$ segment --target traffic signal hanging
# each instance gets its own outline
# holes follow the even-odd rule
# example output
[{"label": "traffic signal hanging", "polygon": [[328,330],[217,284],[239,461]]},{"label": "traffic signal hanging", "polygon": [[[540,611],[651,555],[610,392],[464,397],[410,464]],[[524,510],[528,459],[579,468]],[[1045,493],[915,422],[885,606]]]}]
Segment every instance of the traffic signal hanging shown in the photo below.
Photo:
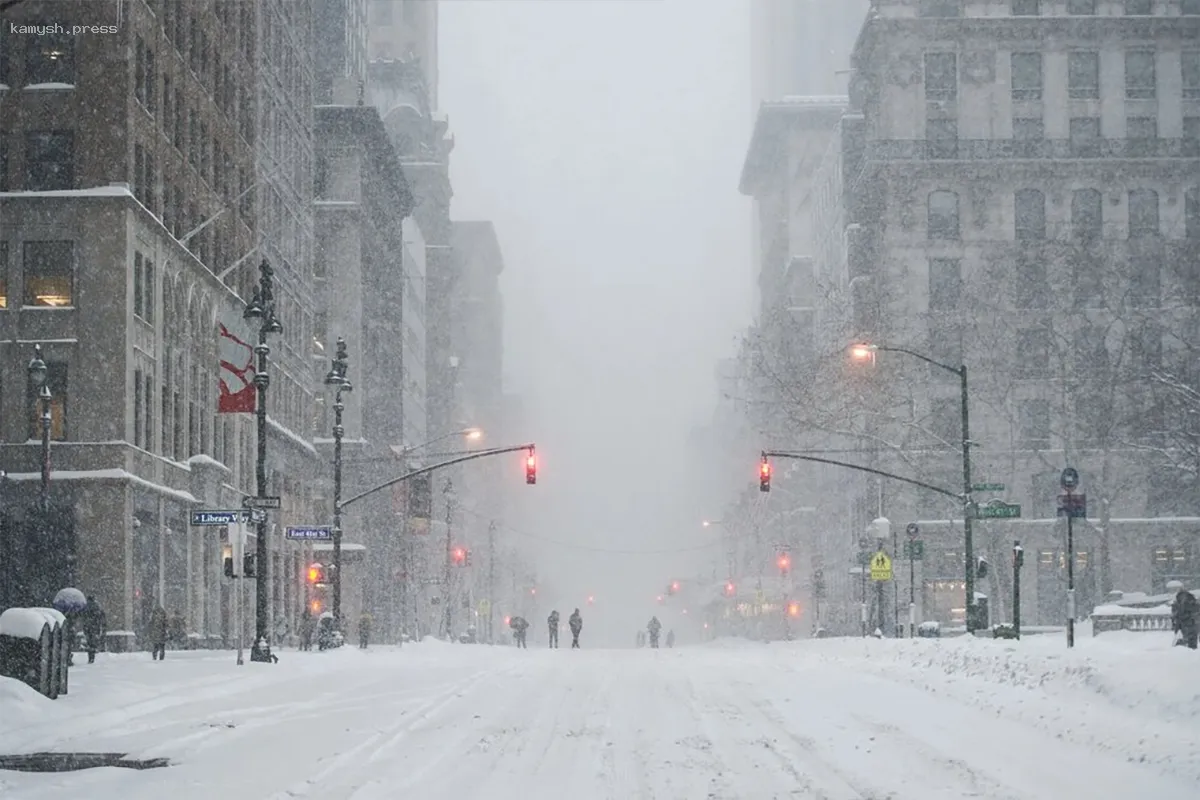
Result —
[{"label": "traffic signal hanging", "polygon": [[786,553],[780,553],[776,560],[781,573],[785,574],[789,571],[791,564],[790,555]]},{"label": "traffic signal hanging", "polygon": [[771,488],[772,467],[765,454],[762,458],[760,466],[760,492],[769,492]]},{"label": "traffic signal hanging", "polygon": [[537,481],[537,464],[534,449],[531,447],[528,452],[525,465],[526,475],[526,481],[528,485],[534,485]]},{"label": "traffic signal hanging", "polygon": [[310,585],[315,586],[325,585],[327,582],[326,570],[324,565],[319,563],[312,563],[307,570],[307,581]]},{"label": "traffic signal hanging", "polygon": [[455,547],[452,551],[452,560],[455,565],[460,566],[464,566],[467,561],[467,552],[465,548],[461,547]]}]

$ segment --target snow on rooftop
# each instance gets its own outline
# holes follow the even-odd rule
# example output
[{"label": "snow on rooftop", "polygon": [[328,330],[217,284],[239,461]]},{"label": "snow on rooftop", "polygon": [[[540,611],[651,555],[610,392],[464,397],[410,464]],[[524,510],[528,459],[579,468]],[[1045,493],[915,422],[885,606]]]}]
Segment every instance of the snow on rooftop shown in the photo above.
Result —
[{"label": "snow on rooftop", "polygon": [[[52,470],[51,481],[72,480],[118,480],[127,481],[152,490],[158,493],[170,496],[185,503],[196,504],[201,502],[189,492],[175,489],[153,482],[122,469],[100,469],[96,470]],[[29,481],[41,479],[41,472],[11,473],[6,477],[13,481]]]},{"label": "snow on rooftop", "polygon": [[32,84],[21,87],[25,90],[73,90],[77,87],[73,84],[58,82],[43,82],[45,83]]}]

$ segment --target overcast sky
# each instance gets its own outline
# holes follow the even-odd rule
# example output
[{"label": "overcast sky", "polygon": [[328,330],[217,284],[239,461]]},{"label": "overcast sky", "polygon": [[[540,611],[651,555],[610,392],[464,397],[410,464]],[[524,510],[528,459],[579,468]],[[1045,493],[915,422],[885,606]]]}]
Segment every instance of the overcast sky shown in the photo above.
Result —
[{"label": "overcast sky", "polygon": [[712,538],[698,523],[708,512],[685,503],[678,478],[684,466],[683,444],[690,428],[708,420],[717,395],[713,375],[716,359],[732,352],[737,331],[751,318],[749,203],[736,189],[750,128],[747,3],[724,0],[449,0],[441,3],[440,99],[457,143],[451,158],[454,219],[493,219],[507,263],[502,284],[506,307],[505,389],[523,395],[542,456],[534,519],[523,521],[524,529],[571,545],[529,544],[565,605],[591,591],[611,601],[622,592],[622,616],[648,617],[654,607],[638,605],[677,571],[710,561],[715,551],[669,556],[611,552],[683,548]]}]

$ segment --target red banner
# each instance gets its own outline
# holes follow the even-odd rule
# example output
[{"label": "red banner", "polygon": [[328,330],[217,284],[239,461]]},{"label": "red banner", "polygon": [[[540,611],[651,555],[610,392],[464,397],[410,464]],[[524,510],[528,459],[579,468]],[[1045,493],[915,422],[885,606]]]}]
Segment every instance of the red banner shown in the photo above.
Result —
[{"label": "red banner", "polygon": [[256,391],[253,381],[254,373],[254,353],[250,338],[241,319],[230,313],[223,316],[218,324],[219,346],[219,392],[218,413],[251,413],[255,411]]}]

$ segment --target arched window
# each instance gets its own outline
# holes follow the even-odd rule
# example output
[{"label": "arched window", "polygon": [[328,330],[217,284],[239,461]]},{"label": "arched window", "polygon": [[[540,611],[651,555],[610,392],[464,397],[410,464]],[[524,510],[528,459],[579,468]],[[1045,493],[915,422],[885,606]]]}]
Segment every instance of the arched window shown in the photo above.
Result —
[{"label": "arched window", "polygon": [[1128,197],[1129,226],[1128,231],[1129,238],[1135,238],[1159,235],[1159,199],[1156,191],[1148,189],[1130,190]]},{"label": "arched window", "polygon": [[1014,202],[1015,238],[1019,241],[1041,240],[1046,238],[1045,196],[1041,191],[1034,189],[1023,189],[1017,191],[1014,196]]},{"label": "arched window", "polygon": [[959,210],[959,199],[957,194],[950,191],[938,190],[930,193],[928,197],[928,212],[927,226],[929,239],[944,240],[956,240],[960,238]]}]

